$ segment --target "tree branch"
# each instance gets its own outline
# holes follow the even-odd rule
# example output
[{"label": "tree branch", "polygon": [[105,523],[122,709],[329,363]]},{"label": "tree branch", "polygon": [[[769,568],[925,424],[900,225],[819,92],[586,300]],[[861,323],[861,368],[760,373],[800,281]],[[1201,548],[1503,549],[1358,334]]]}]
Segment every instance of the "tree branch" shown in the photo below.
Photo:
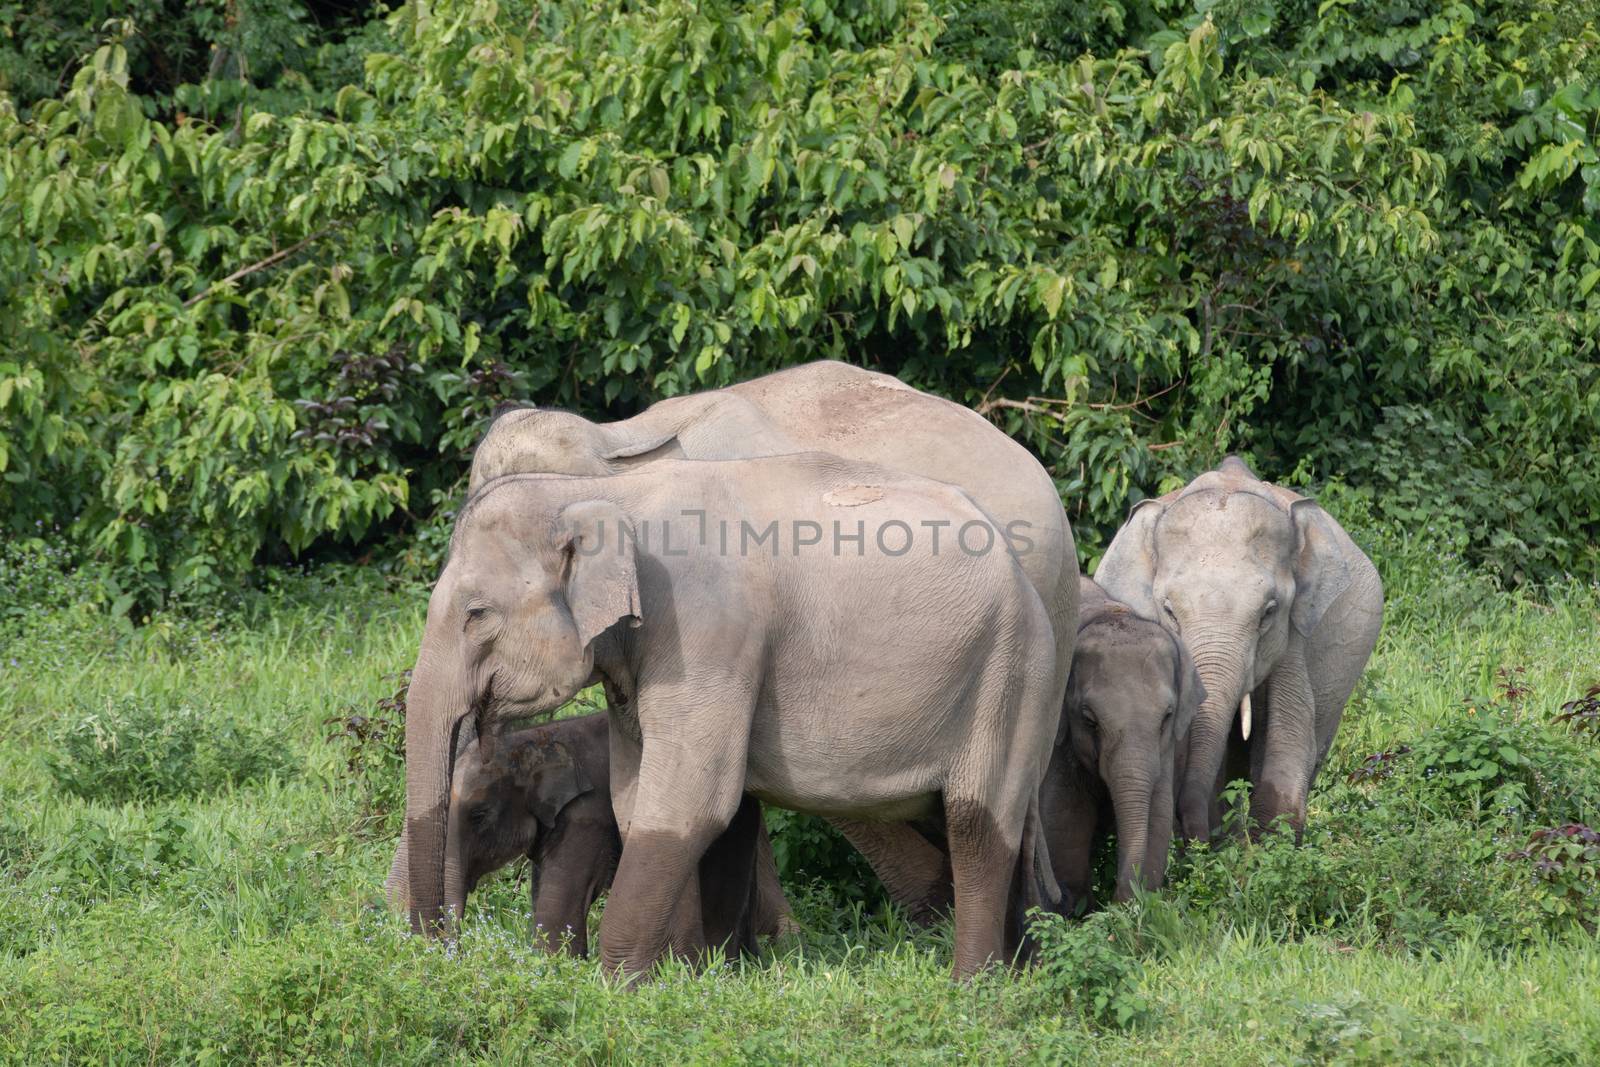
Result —
[{"label": "tree branch", "polygon": [[187,309],[210,295],[213,289],[236,281],[256,272],[272,267],[328,234],[337,227],[330,226],[324,228],[294,244],[271,255],[236,271],[224,278],[207,286],[198,293],[185,300],[182,306]]}]

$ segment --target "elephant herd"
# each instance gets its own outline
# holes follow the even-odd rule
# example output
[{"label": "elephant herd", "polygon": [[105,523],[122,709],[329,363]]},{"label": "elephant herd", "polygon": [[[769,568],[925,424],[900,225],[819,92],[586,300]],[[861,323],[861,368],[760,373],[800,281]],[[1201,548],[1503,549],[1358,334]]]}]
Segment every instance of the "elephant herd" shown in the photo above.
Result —
[{"label": "elephant herd", "polygon": [[[536,935],[547,948],[587,953],[586,911],[608,889],[599,938],[604,968],[634,979],[667,954],[744,950],[792,925],[760,813],[764,803],[827,817],[867,859],[893,898],[920,920],[954,909],[954,973],[961,978],[1024,950],[1026,910],[1086,907],[1096,837],[1116,831],[1118,899],[1161,884],[1174,831],[1204,839],[1220,830],[1222,785],[1248,776],[1253,820],[1303,825],[1307,794],[1379,632],[1383,593],[1374,567],[1325,511],[1230,460],[1173,494],[1139,504],[1107,550],[1093,582],[1079,576],[1070,526],[1053,481],[1029,453],[976,413],[872,371],[822,361],[721,389],[665,400],[629,420],[601,425],[558,410],[514,409],[497,416],[478,448],[443,570],[433,590],[407,702],[405,823],[387,886],[418,932],[451,935],[479,878],[525,855],[531,859]],[[607,712],[529,726],[596,682],[605,686]]]}]

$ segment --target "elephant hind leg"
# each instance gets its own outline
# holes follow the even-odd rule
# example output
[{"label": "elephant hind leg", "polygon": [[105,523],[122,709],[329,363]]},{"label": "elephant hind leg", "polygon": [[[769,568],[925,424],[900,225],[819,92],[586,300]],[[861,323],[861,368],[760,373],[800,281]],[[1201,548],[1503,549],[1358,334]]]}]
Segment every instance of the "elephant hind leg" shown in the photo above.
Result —
[{"label": "elephant hind leg", "polygon": [[884,823],[844,818],[830,818],[831,822],[866,859],[894,902],[907,910],[912,921],[919,925],[929,925],[949,910],[952,901],[950,864],[947,854],[908,823]]},{"label": "elephant hind leg", "polygon": [[966,979],[995,962],[1009,961],[1007,934],[1015,900],[1023,819],[999,816],[979,800],[950,796],[947,792],[945,806],[955,897],[955,947],[953,969],[955,978]]},{"label": "elephant hind leg", "polygon": [[780,938],[799,931],[778,875],[770,838],[764,824],[758,827],[755,882],[753,888],[753,933],[759,937]]}]

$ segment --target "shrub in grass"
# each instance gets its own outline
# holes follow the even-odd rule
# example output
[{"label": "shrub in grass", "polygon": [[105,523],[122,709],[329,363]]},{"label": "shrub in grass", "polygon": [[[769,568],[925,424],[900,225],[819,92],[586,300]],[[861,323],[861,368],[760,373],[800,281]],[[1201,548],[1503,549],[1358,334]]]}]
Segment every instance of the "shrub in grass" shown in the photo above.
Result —
[{"label": "shrub in grass", "polygon": [[1122,907],[1075,920],[1036,910],[1030,914],[1030,930],[1036,942],[1036,985],[1041,991],[1071,1007],[1092,1024],[1120,1030],[1131,1028],[1149,1017],[1150,1004],[1138,989],[1143,970],[1125,926]]},{"label": "shrub in grass", "polygon": [[411,672],[407,670],[385,677],[397,683],[394,691],[370,709],[347,703],[336,715],[323,720],[328,729],[327,740],[343,750],[346,773],[365,790],[367,815],[377,818],[395,818],[404,808],[405,786],[405,720]]},{"label": "shrub in grass", "polygon": [[1533,717],[1500,703],[1467,700],[1463,713],[1422,734],[1411,746],[1404,771],[1391,780],[1438,813],[1480,819],[1507,819],[1520,824],[1550,825],[1584,817],[1600,803],[1600,769],[1591,750]]},{"label": "shrub in grass", "polygon": [[1600,833],[1588,826],[1576,823],[1536,830],[1531,834],[1527,847],[1510,854],[1507,859],[1528,864],[1540,888],[1538,903],[1553,924],[1574,923],[1593,933],[1600,918]]},{"label": "shrub in grass", "polygon": [[1483,1037],[1472,1029],[1438,1016],[1420,1016],[1397,1004],[1371,1004],[1358,994],[1335,1001],[1301,1004],[1296,1012],[1292,1028],[1300,1053],[1293,1062],[1306,1065],[1336,1064],[1342,1067],[1374,1067],[1397,1063],[1461,1063],[1486,1062],[1487,1047]]},{"label": "shrub in grass", "polygon": [[1318,795],[1319,812],[1299,844],[1288,834],[1188,846],[1173,868],[1173,894],[1188,923],[1254,927],[1277,937],[1326,936],[1350,945],[1383,945],[1433,955],[1463,937],[1472,937],[1489,947],[1507,948],[1525,944],[1555,927],[1539,909],[1525,873],[1505,861],[1506,844],[1493,827],[1464,817],[1439,816],[1419,807],[1413,798],[1400,794],[1371,793],[1342,783]]},{"label": "shrub in grass", "polygon": [[286,740],[271,731],[237,721],[219,711],[186,704],[166,709],[135,699],[124,699],[70,719],[53,737],[46,763],[59,789],[84,799],[118,803],[203,794],[289,772]]},{"label": "shrub in grass", "polygon": [[114,825],[98,813],[87,812],[80,815],[39,858],[37,873],[68,898],[84,903],[157,888],[172,881],[174,875],[194,868],[199,858],[191,837],[192,823],[172,812],[163,812],[152,817],[135,814],[130,823]]}]

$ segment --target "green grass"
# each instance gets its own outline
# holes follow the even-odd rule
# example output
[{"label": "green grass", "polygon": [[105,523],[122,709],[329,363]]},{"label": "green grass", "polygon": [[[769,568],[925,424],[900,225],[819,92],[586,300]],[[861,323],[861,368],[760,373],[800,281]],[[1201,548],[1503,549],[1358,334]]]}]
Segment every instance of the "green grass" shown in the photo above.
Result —
[{"label": "green grass", "polygon": [[[804,932],[749,960],[694,973],[677,965],[631,993],[611,988],[591,962],[540,958],[528,948],[526,884],[504,876],[474,897],[471,927],[453,949],[411,938],[380,901],[400,815],[398,766],[380,745],[353,746],[325,721],[348,708],[370,713],[414,657],[426,596],[351,570],[283,581],[222,611],[169,611],[134,630],[67,606],[12,612],[0,631],[0,1059],[9,1062],[748,1062],[1351,1063],[1593,1063],[1600,1055],[1600,954],[1583,924],[1594,919],[1593,866],[1574,866],[1567,896],[1508,854],[1546,821],[1594,818],[1594,744],[1548,724],[1557,707],[1600,678],[1600,590],[1572,586],[1534,598],[1502,593],[1414,546],[1384,541],[1391,608],[1384,636],[1323,774],[1304,848],[1243,844],[1189,856],[1170,892],[1060,935],[1055,965],[956,986],[948,980],[949,928],[912,932],[898,914],[823,886],[790,884]],[[118,739],[184,707],[274,740],[283,763],[235,781],[214,773],[202,790],[162,779],[128,803],[113,798],[119,749],[83,747],[71,772],[60,769],[63,732],[103,718]],[[1434,753],[1459,750],[1478,728],[1462,709],[1468,695],[1497,708],[1481,730],[1528,761],[1468,787],[1399,757],[1394,777],[1351,786],[1344,776],[1371,753],[1419,743]],[[1513,668],[1521,694],[1498,697],[1501,668]],[[106,796],[96,798],[95,760],[104,760]]]}]

